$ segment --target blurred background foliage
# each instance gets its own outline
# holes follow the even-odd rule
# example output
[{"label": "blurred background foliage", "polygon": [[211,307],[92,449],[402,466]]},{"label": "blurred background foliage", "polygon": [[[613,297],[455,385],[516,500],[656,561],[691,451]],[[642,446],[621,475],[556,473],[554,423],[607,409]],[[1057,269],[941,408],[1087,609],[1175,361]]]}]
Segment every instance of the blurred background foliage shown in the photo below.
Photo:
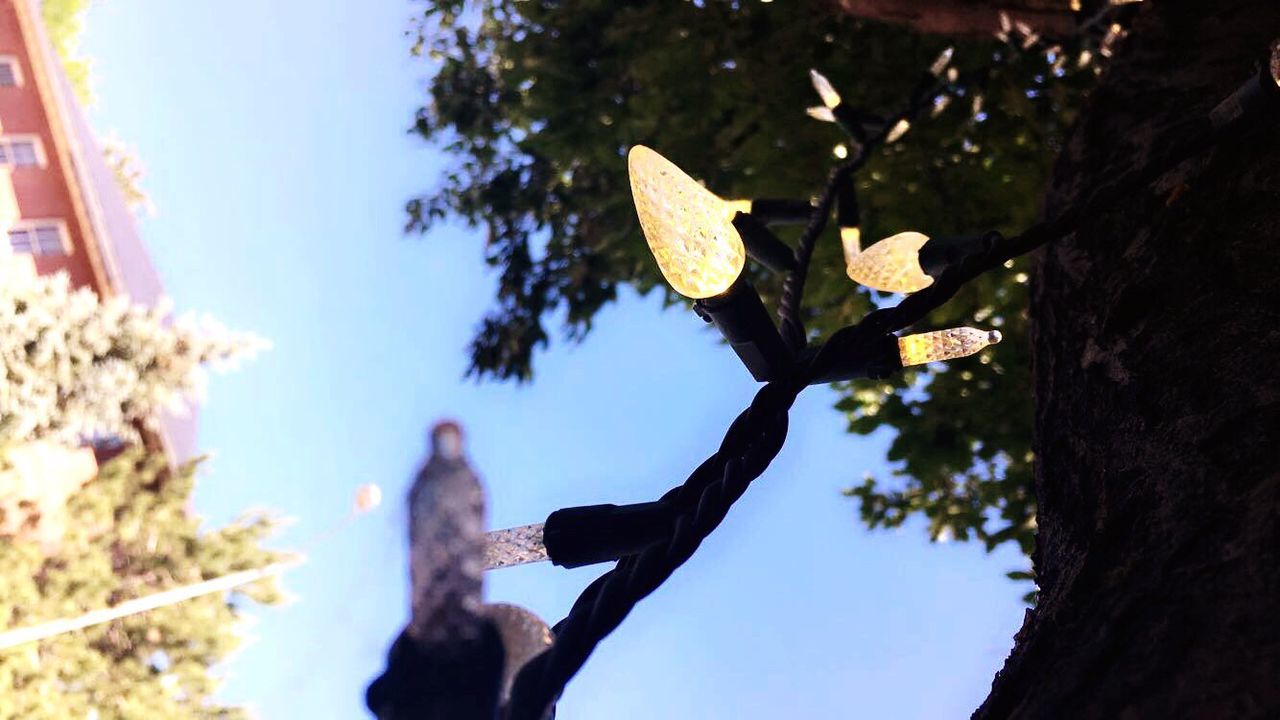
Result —
[{"label": "blurred background foliage", "polygon": [[[86,15],[92,0],[41,0],[41,15],[47,35],[58,56],[71,87],[83,107],[94,106],[95,100],[92,84],[92,59],[80,53],[80,43],[85,27]],[[154,215],[155,209],[143,185],[145,174],[141,161],[130,146],[113,137],[104,143],[103,153],[128,206],[132,209]]]},{"label": "blurred background foliage", "polygon": [[[164,456],[132,448],[103,465],[89,489],[70,496],[65,533],[56,547],[42,547],[21,537],[0,538],[0,627],[21,627],[80,614],[153,593],[286,559],[286,555],[260,546],[280,523],[268,514],[248,513],[222,528],[205,529],[187,509],[197,466],[193,463],[171,471]],[[283,599],[273,578],[237,589],[233,594],[216,593],[0,652],[0,717],[51,720],[67,718],[248,718],[246,710],[216,704],[212,698],[221,681],[209,670],[226,661],[245,639],[241,605],[245,599],[274,605]]]},{"label": "blurred background foliage", "polygon": [[79,54],[80,40],[84,30],[85,14],[90,6],[90,0],[41,0],[41,14],[49,40],[58,54],[69,81],[77,97],[85,107],[92,105],[94,98],[90,80],[91,60]]},{"label": "blurred background foliage", "polygon": [[[494,306],[481,322],[471,348],[472,375],[530,381],[538,349],[548,344],[554,323],[569,342],[585,338],[598,311],[626,285],[643,294],[656,290],[670,303],[685,302],[665,286],[643,238],[632,205],[624,156],[634,144],[650,145],[724,197],[812,197],[819,192],[845,138],[836,126],[807,119],[804,108],[819,104],[806,76],[812,67],[826,74],[848,103],[876,113],[896,110],[940,50],[955,44],[954,66],[966,72],[997,57],[1008,59],[933,118],[919,122],[902,140],[877,152],[858,178],[864,244],[909,228],[933,235],[1017,231],[1035,221],[1052,162],[1096,72],[1071,53],[1019,53],[992,38],[943,38],[853,17],[829,1],[763,3],[730,1],[623,3],[606,0],[531,0],[484,3],[426,2],[412,31],[413,51],[436,67],[411,131],[444,149],[452,162],[426,193],[407,202],[407,231],[426,232],[439,220],[454,217],[487,230],[484,255],[499,275]],[[980,540],[989,549],[1010,541],[1029,555],[1034,535],[1026,262],[1018,260],[1004,272],[981,276],[919,329],[966,325],[1000,328],[1006,340],[976,357],[837,388],[851,433],[893,432],[894,478],[849,478],[863,521],[871,527],[895,527],[920,514],[933,540]],[[819,243],[808,285],[809,329],[820,337],[895,299],[857,286],[847,278],[834,228]],[[781,279],[756,272],[755,283],[769,303],[776,300]]]}]

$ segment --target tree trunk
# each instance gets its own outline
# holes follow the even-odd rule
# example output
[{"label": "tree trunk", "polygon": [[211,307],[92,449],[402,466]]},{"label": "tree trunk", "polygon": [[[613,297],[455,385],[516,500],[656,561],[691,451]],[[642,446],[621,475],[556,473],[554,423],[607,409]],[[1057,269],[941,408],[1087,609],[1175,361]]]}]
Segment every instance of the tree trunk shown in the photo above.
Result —
[{"label": "tree trunk", "polygon": [[991,35],[1001,28],[1000,13],[1004,12],[1014,21],[1024,22],[1038,32],[1053,35],[1067,35],[1074,27],[1071,0],[836,0],[837,7],[855,16],[885,22],[908,25],[919,32],[949,35]]},{"label": "tree trunk", "polygon": [[[1039,535],[1035,560],[1041,594],[977,718],[1280,718],[1280,253],[1280,121],[1273,118],[1188,162],[1109,212],[1089,219],[1078,233],[1046,249],[1038,262],[1031,309],[1035,358],[1037,479]],[[1280,36],[1280,2],[1273,0],[1147,2],[1060,160],[1045,212],[1052,216],[1100,184],[1149,161],[1245,79],[1270,40]]]}]

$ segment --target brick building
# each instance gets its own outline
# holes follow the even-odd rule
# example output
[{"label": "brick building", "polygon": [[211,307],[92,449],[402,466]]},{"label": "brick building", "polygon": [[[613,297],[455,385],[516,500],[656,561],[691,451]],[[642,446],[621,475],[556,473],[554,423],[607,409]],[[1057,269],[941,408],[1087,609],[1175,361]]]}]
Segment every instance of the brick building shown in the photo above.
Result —
[{"label": "brick building", "polygon": [[[102,298],[124,295],[139,303],[152,304],[162,296],[164,290],[138,233],[135,220],[92,132],[44,29],[38,0],[0,0],[0,231],[6,242],[0,243],[0,253],[12,253],[40,274],[67,271],[75,287],[90,287]],[[41,491],[64,497],[96,473],[96,462],[91,451],[61,449],[36,444],[11,451],[12,472],[21,472],[22,478],[0,478],[0,509],[13,507],[20,495]],[[195,416],[159,418],[159,432],[148,434],[147,443],[164,450],[175,463],[195,455]],[[0,517],[0,535],[21,519],[8,512],[9,518]],[[56,498],[43,497],[39,505],[56,505]]]}]

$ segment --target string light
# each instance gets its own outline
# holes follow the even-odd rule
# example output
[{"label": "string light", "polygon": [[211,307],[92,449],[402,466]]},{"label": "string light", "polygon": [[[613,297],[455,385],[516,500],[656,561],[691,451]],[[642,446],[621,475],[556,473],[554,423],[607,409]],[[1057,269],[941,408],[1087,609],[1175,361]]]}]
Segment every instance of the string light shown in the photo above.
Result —
[{"label": "string light", "polygon": [[732,223],[732,217],[725,210],[725,202],[657,152],[645,146],[637,145],[630,150],[628,157],[630,180],[635,206],[644,235],[664,277],[675,291],[692,299],[705,299],[724,294],[741,274],[744,267],[746,254],[741,238]]},{"label": "string light", "polygon": [[1272,83],[1277,87],[1280,87],[1280,40],[1277,40],[1272,43],[1270,50],[1270,57],[1267,66]]},{"label": "string light", "polygon": [[830,108],[823,106],[815,106],[806,109],[806,114],[812,118],[822,122],[832,123],[836,122],[835,116]]},{"label": "string light", "polygon": [[947,47],[939,54],[929,69],[929,72],[936,77],[941,78],[950,63],[954,53],[954,47]]},{"label": "string light", "polygon": [[840,237],[846,263],[847,267],[851,266],[854,260],[861,252],[861,232],[860,227],[856,226],[840,228]]},{"label": "string light", "polygon": [[904,118],[897,121],[886,136],[884,142],[888,144],[894,143],[904,135],[911,128],[911,122]]},{"label": "string light", "polygon": [[1023,50],[1029,49],[1038,41],[1040,36],[1026,23],[1022,21],[1014,23],[1018,33],[1024,36],[1024,40],[1021,46]]},{"label": "string light", "polygon": [[1218,104],[1210,113],[1210,120],[1214,128],[1219,131],[1253,118],[1259,118],[1280,108],[1280,40],[1276,40],[1268,49],[1268,56],[1264,58],[1257,72],[1247,80],[1234,92]]},{"label": "string light", "polygon": [[840,96],[827,78],[815,69],[810,69],[810,77],[813,87],[820,97],[825,107],[829,109],[833,109],[840,105],[842,101]]},{"label": "string light", "polygon": [[999,13],[1000,30],[996,33],[996,37],[1002,42],[1008,42],[1013,28],[1009,15],[1004,10]]},{"label": "string light", "polygon": [[696,301],[695,308],[719,330],[756,380],[766,382],[781,376],[792,361],[791,354],[755,290],[742,275],[747,252],[739,227],[747,229],[755,257],[768,267],[781,270],[794,263],[794,256],[758,221],[749,214],[727,212],[725,202],[651,148],[637,145],[629,151],[628,162],[634,202],[644,235],[665,279],[676,292]]},{"label": "string light", "polygon": [[904,367],[970,356],[1001,341],[1002,337],[999,331],[985,331],[970,327],[962,327],[904,336],[898,339],[899,354],[901,362]]},{"label": "string light", "polygon": [[748,199],[737,199],[733,200],[723,200],[725,206],[729,215],[730,219],[739,212],[751,214],[753,206],[753,201]]},{"label": "string light", "polygon": [[919,251],[930,238],[918,232],[909,231],[896,234],[873,244],[850,259],[846,248],[847,274],[852,280],[872,289],[888,292],[911,293],[932,285],[933,278],[924,272],[919,261]]},{"label": "string light", "polygon": [[[835,172],[821,200],[786,211],[818,208],[797,249],[779,311],[788,330],[800,328],[777,360],[765,359],[782,340],[742,273],[747,253],[763,265],[753,234],[766,233],[762,201],[722,200],[651,149],[637,145],[629,154],[631,184],[642,229],[665,277],[679,293],[697,299],[693,307],[718,326],[758,380],[783,380],[764,389],[731,427],[719,449],[682,484],[655,502],[623,506],[599,505],[557,510],[544,523],[489,533],[486,564],[489,568],[545,560],[566,568],[627,558],[587,587],[557,629],[556,638],[539,619],[514,612],[518,633],[534,640],[516,663],[537,655],[516,677],[507,715],[522,720],[544,717],[593,649],[641,599],[665,581],[711,533],[740,494],[767,466],[785,441],[788,409],[802,386],[865,377],[884,378],[905,367],[971,356],[1003,340],[999,331],[962,327],[901,336],[891,334],[944,304],[964,282],[996,266],[1068,232],[1078,219],[1048,221],[1007,242],[994,230],[979,237],[929,237],[917,232],[901,232],[862,250],[852,163]],[[813,346],[796,317],[802,308],[803,286],[815,242],[822,230],[834,192],[848,276],[870,288],[910,293],[933,285],[933,275],[943,279],[939,287],[892,308],[878,309],[859,323],[836,331],[823,345]],[[1220,113],[1227,123],[1280,108],[1280,45],[1275,44],[1264,76],[1251,78],[1225,105],[1235,114]],[[844,105],[826,78],[811,70],[811,79],[825,106],[810,109],[810,115],[846,126],[856,111]],[[936,89],[917,90],[894,129],[880,137],[883,119],[867,124],[877,129],[857,151],[897,139],[910,125],[904,122],[929,104]],[[1100,207],[1108,207],[1150,181],[1146,172],[1114,188]],[[1203,142],[1198,139],[1169,153],[1163,172]],[[938,76],[946,65],[940,57],[929,70]],[[1019,22],[1018,32],[1036,42],[1030,28]],[[974,113],[981,116],[981,96],[976,96]],[[1000,13],[1006,36],[1012,23]],[[1026,283],[1026,274],[1018,273],[1014,282]],[[990,364],[991,353],[978,359]]]},{"label": "string light", "polygon": [[381,504],[382,494],[380,487],[372,483],[360,486],[357,490],[354,506],[354,511],[358,513],[368,512],[375,509]]},{"label": "string light", "polygon": [[861,216],[855,184],[852,178],[848,178],[837,186],[836,195],[836,207],[840,238],[845,261],[847,267],[861,251],[861,232],[860,228]]},{"label": "string light", "polygon": [[544,523],[533,524],[488,532],[485,538],[485,569],[489,570],[544,561],[549,559],[543,539]]},{"label": "string light", "polygon": [[1113,48],[1117,41],[1123,37],[1123,27],[1117,23],[1110,25],[1106,34],[1101,41],[1099,51],[1104,57],[1110,58],[1113,53]]}]

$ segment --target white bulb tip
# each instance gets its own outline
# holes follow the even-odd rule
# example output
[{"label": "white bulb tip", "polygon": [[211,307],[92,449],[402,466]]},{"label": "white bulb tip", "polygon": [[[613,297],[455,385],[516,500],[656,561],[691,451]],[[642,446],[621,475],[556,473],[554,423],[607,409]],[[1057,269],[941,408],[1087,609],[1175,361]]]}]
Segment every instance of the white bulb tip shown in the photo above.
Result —
[{"label": "white bulb tip", "polygon": [[1002,334],[997,330],[991,330],[988,334],[988,340],[990,344],[998,344],[1002,339]]}]

